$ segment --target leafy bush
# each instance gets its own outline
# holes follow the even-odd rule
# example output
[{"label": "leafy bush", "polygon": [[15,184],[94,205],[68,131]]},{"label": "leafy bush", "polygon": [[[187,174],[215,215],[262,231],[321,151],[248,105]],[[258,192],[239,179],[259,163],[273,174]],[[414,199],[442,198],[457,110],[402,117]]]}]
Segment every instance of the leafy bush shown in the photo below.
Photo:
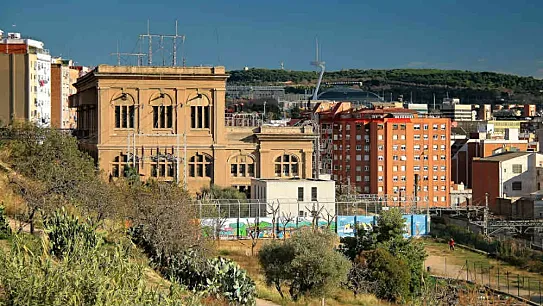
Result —
[{"label": "leafy bush", "polygon": [[322,297],[345,281],[349,270],[350,264],[347,258],[335,250],[333,233],[305,230],[296,233],[291,239],[281,242],[274,241],[263,246],[259,253],[259,260],[262,267],[268,284],[273,284],[282,296],[281,285],[286,284],[290,287],[289,292],[293,300],[297,300],[303,295]]},{"label": "leafy bush", "polygon": [[256,289],[254,282],[247,276],[246,271],[240,268],[238,264],[228,259],[220,258],[206,259],[194,251],[187,251],[187,252],[170,257],[168,266],[162,268],[163,273],[172,280],[194,291],[203,291],[212,294],[221,295],[231,302],[241,305],[255,305]]},{"label": "leafy bush", "polygon": [[[71,254],[77,251],[91,250],[97,247],[101,240],[95,231],[95,229],[88,224],[91,221],[84,222],[80,222],[79,218],[69,214],[68,214],[64,208],[56,211],[51,215],[44,218],[44,227],[49,239],[50,245],[50,253],[58,257],[61,257],[67,254]],[[76,248],[81,248],[77,250]]]},{"label": "leafy bush", "polygon": [[0,205],[0,239],[4,239],[9,237],[11,234],[11,228],[5,214],[5,209],[3,205]]},{"label": "leafy bush", "polygon": [[387,250],[383,248],[377,248],[377,249],[368,253],[367,259],[367,263],[369,270],[369,274],[370,280],[376,282],[375,293],[378,298],[396,302],[402,302],[410,295],[409,290],[409,281],[410,283],[409,269],[408,265],[401,259],[394,256]]},{"label": "leafy bush", "polygon": [[194,297],[184,297],[182,291],[175,285],[165,292],[146,287],[144,266],[131,257],[130,245],[117,244],[112,247],[97,246],[90,249],[85,234],[66,235],[66,241],[61,261],[49,251],[50,244],[46,235],[41,238],[41,244],[33,243],[29,244],[24,236],[15,235],[12,241],[11,249],[7,251],[0,249],[0,287],[3,291],[0,295],[0,305],[41,305],[45,306],[62,305],[72,306],[87,305],[117,306],[126,305],[162,305],[166,306],[175,305],[195,305]]}]

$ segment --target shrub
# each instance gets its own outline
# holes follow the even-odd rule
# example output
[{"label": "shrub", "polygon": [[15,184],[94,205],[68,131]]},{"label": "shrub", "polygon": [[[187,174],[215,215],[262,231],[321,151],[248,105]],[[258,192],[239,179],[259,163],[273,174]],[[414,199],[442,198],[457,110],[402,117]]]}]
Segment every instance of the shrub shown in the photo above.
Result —
[{"label": "shrub", "polygon": [[252,305],[255,303],[256,289],[254,282],[247,276],[246,271],[240,268],[238,264],[228,259],[221,258],[205,259],[194,251],[189,251],[171,257],[168,266],[162,268],[164,274],[172,280],[194,291],[202,291],[211,294],[221,295],[231,302],[240,305]]},{"label": "shrub", "polygon": [[[85,223],[80,221],[78,217],[68,214],[64,208],[59,209],[52,214],[44,219],[44,229],[48,236],[50,245],[50,253],[58,257],[61,257],[67,254],[71,254],[77,251],[91,250],[97,247],[101,240],[95,231],[95,229],[88,224],[89,220]],[[82,248],[77,250],[76,248]]]},{"label": "shrub", "polygon": [[368,269],[369,267],[370,280],[375,282],[375,293],[378,298],[396,302],[404,302],[409,295],[409,285],[410,279],[408,266],[402,259],[395,257],[386,249],[380,247],[375,250],[368,253],[367,259]]},{"label": "shrub", "polygon": [[293,300],[297,300],[303,295],[323,297],[333,288],[335,288],[345,281],[350,267],[348,259],[334,249],[334,235],[326,232],[304,230],[296,233],[292,238],[281,243],[273,242],[264,246],[259,253],[259,259],[264,271],[267,283],[274,284],[281,294],[281,284],[285,283],[289,285],[289,292]]},{"label": "shrub", "polygon": [[175,286],[164,292],[146,286],[144,266],[138,263],[130,254],[130,246],[117,244],[113,247],[107,247],[101,246],[89,249],[83,235],[66,236],[74,238],[67,245],[72,246],[71,251],[62,253],[63,257],[60,261],[48,251],[49,244],[46,236],[41,237],[41,244],[35,245],[29,245],[23,236],[15,235],[12,241],[12,248],[8,251],[0,250],[0,287],[3,291],[0,295],[0,305],[22,306],[27,305],[42,305],[46,306],[61,305],[73,306],[86,305],[118,306],[125,305],[161,305],[165,306],[176,305],[195,305],[195,301],[182,296],[182,291]]},{"label": "shrub", "polygon": [[0,205],[0,239],[3,239],[8,238],[11,234],[11,228],[9,224],[8,220],[5,214],[5,209],[3,205]]}]

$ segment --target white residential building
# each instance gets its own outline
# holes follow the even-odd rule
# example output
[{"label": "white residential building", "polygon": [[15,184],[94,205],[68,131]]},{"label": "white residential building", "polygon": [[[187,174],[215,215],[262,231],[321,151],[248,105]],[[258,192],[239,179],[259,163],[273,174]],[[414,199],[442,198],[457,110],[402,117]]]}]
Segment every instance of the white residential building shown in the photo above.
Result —
[{"label": "white residential building", "polygon": [[310,216],[309,211],[315,208],[319,208],[324,207],[322,212],[335,215],[335,183],[333,180],[313,179],[251,179],[251,199],[269,203],[275,203],[279,204],[279,213],[281,216],[291,214],[292,216],[305,217]]}]

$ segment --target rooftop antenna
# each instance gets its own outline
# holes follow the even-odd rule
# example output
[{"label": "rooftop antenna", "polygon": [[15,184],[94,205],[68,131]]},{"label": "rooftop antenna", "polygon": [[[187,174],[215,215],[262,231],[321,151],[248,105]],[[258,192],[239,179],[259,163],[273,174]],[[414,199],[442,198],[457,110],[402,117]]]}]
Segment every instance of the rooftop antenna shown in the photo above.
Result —
[{"label": "rooftop antenna", "polygon": [[318,38],[315,39],[316,43],[316,60],[311,62],[310,64],[314,66],[318,67],[321,69],[317,84],[314,92],[312,98],[312,100],[317,100],[318,92],[319,91],[325,69],[325,62],[319,60],[319,47]]},{"label": "rooftop antenna", "polygon": [[182,45],[183,50],[184,48],[185,35],[178,35],[178,20],[175,21],[175,35],[153,34],[150,31],[150,22],[148,19],[147,26],[147,34],[139,34],[140,39],[144,39],[147,38],[148,42],[148,65],[151,66],[153,62],[152,61],[153,57],[152,52],[153,54],[153,45],[152,41],[153,37],[159,38],[159,49],[161,49],[163,58],[162,65],[165,66],[166,64],[165,57],[165,47],[164,40],[169,38],[173,40],[172,45],[173,45],[172,60],[172,65],[175,66],[177,65],[177,40],[181,37],[183,46]]},{"label": "rooftop antenna", "polygon": [[137,58],[138,66],[142,65],[141,64],[141,58],[146,55],[142,53],[130,53],[120,52],[119,49],[119,41],[117,41],[117,52],[113,53],[110,53],[110,55],[116,55],[117,59],[117,66],[121,66],[121,56],[136,56]]}]

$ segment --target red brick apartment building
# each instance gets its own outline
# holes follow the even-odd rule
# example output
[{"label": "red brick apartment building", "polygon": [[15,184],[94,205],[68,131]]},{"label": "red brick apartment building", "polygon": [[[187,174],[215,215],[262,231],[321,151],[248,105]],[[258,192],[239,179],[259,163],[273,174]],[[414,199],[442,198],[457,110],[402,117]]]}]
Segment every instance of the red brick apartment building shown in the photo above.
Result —
[{"label": "red brick apartment building", "polygon": [[395,202],[414,198],[416,185],[418,186],[417,195],[417,206],[449,206],[450,176],[450,119],[419,116],[415,111],[398,108],[390,108],[370,110],[346,107],[344,103],[317,106],[321,128],[322,157],[324,170],[331,174],[337,185],[346,185],[355,186],[357,192],[367,194],[392,195]]}]

